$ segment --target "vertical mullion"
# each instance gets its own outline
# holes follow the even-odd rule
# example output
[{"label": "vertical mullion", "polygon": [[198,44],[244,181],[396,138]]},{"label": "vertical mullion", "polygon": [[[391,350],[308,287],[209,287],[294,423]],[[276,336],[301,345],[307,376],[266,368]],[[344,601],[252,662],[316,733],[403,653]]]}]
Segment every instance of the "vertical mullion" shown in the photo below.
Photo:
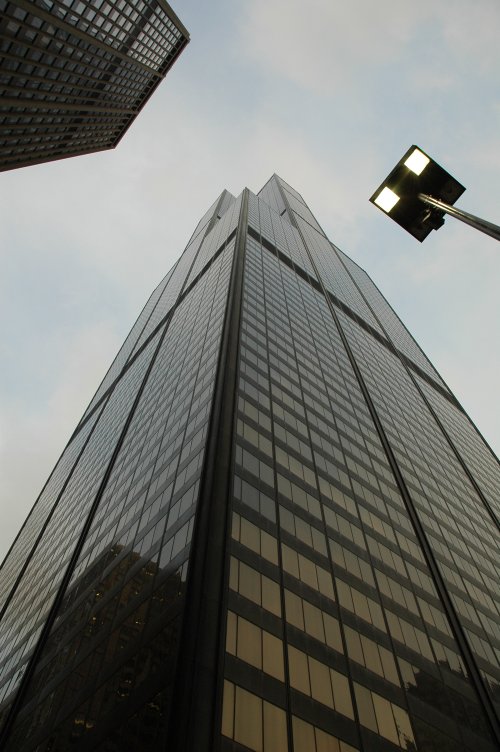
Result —
[{"label": "vertical mullion", "polygon": [[234,429],[244,263],[248,218],[248,190],[244,189],[237,232],[209,426],[203,470],[200,483],[200,492],[189,562],[184,617],[173,693],[169,737],[169,752],[211,752],[218,729],[215,724],[220,714],[220,693],[223,658],[220,636],[223,619],[223,591],[225,576],[227,538],[229,526],[229,500],[231,485],[231,471],[234,437]]}]

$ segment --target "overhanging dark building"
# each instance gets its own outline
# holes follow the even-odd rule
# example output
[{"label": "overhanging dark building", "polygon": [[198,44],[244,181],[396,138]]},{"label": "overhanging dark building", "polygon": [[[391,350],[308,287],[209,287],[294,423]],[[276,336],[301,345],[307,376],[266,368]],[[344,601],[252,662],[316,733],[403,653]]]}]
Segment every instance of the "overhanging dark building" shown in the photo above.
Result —
[{"label": "overhanging dark building", "polygon": [[153,292],[57,464],[0,570],[3,616],[0,630],[2,749],[14,752],[84,750],[268,752],[423,752],[492,752],[498,748],[499,661],[498,528],[499,464],[442,379],[364,271],[329,241],[299,194],[275,175],[256,196],[246,189],[237,199],[225,190],[200,221],[182,257]]},{"label": "overhanging dark building", "polygon": [[189,40],[188,32],[165,0],[0,0],[0,171],[97,151],[114,148],[173,64]]}]

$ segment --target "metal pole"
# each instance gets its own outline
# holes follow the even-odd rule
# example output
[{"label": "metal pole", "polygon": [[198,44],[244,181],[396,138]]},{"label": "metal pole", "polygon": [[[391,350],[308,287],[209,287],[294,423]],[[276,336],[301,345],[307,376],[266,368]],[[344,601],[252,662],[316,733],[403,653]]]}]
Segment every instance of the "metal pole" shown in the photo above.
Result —
[{"label": "metal pole", "polygon": [[426,194],[419,193],[418,198],[424,203],[442,211],[456,218],[482,232],[500,241],[500,227],[476,216],[455,207],[447,204]]}]

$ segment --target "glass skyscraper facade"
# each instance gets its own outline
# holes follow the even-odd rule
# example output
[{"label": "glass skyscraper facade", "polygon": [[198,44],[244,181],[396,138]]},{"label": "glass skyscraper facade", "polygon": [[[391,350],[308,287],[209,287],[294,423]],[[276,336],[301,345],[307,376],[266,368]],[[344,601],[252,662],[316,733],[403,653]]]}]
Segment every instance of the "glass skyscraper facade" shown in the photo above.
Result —
[{"label": "glass skyscraper facade", "polygon": [[189,41],[189,34],[165,0],[0,0],[0,171],[106,149],[114,148]]},{"label": "glass skyscraper facade", "polygon": [[10,752],[85,750],[265,752],[494,752],[499,745],[500,662],[498,567],[499,464],[451,392],[367,274],[329,241],[300,195],[275,174],[257,196],[246,188],[237,199],[225,190],[199,222],[182,256],[153,292],[81,420],[1,568],[0,688],[2,748]]}]

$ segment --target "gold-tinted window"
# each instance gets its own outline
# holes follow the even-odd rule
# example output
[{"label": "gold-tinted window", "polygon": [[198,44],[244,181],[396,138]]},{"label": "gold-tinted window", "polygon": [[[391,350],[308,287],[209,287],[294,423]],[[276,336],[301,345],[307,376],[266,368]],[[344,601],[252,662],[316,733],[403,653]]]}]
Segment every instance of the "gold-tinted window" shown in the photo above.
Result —
[{"label": "gold-tinted window", "polygon": [[396,667],[393,655],[390,651],[356,631],[348,627],[345,627],[345,635],[348,655],[351,659],[395,684],[400,684]]},{"label": "gold-tinted window", "polygon": [[386,631],[382,610],[379,604],[375,601],[341,580],[337,579],[337,590],[340,605],[381,630]]},{"label": "gold-tinted window", "polygon": [[366,548],[363,533],[361,529],[347,520],[341,515],[336,513],[324,504],[324,514],[326,524],[339,532],[340,534],[349,539],[355,544],[362,548]]},{"label": "gold-tinted window", "polygon": [[237,685],[225,680],[223,698],[222,734],[255,752],[287,752],[288,747],[285,711]]},{"label": "gold-tinted window", "polygon": [[289,499],[295,504],[308,512],[318,519],[321,519],[321,509],[320,502],[310,494],[305,491],[296,484],[285,478],[279,473],[277,473],[277,477],[278,491]]},{"label": "gold-tinted window", "polygon": [[285,602],[286,618],[288,622],[318,640],[339,652],[343,652],[342,642],[339,624],[338,620],[297,595],[288,590],[285,590]]},{"label": "gold-tinted window", "polygon": [[277,542],[275,538],[246,519],[233,512],[232,529],[232,537],[243,545],[249,548],[259,555],[278,566],[278,559]]},{"label": "gold-tinted window", "polygon": [[331,553],[333,562],[364,582],[374,586],[375,583],[371,566],[365,561],[348,549],[341,545],[336,541],[329,539]]},{"label": "gold-tinted window", "polygon": [[374,569],[380,592],[382,593],[404,607],[411,612],[417,615],[420,615],[415,597],[410,590],[377,569]]},{"label": "gold-tinted window", "polygon": [[432,662],[434,659],[430,643],[427,636],[424,632],[400,617],[386,609],[386,614],[390,632],[392,637],[396,640],[406,645],[414,651],[419,653]]},{"label": "gold-tinted window", "polygon": [[235,475],[234,482],[234,496],[249,507],[253,509],[272,522],[276,522],[276,513],[274,500],[246,481],[241,479],[238,475]]},{"label": "gold-tinted window", "polygon": [[293,746],[294,752],[359,752],[356,748],[345,742],[295,716],[292,716],[293,742]]},{"label": "gold-tinted window", "polygon": [[230,588],[277,616],[281,617],[281,609],[279,585],[274,581],[263,575],[237,559],[231,556],[230,567],[230,578],[229,582]]},{"label": "gold-tinted window", "polygon": [[294,514],[287,509],[280,505],[279,510],[279,516],[281,528],[297,538],[307,545],[327,557],[327,548],[324,534],[306,522],[300,517]]},{"label": "gold-tinted window", "polygon": [[249,425],[249,424],[241,420],[238,420],[237,425],[237,433],[250,443],[269,457],[272,457],[272,445],[271,441]]},{"label": "gold-tinted window", "polygon": [[322,495],[329,499],[342,508],[354,516],[358,516],[357,506],[354,500],[346,494],[341,491],[335,486],[321,476],[318,476],[319,486]]},{"label": "gold-tinted window", "polygon": [[325,705],[348,717],[353,719],[353,711],[349,686],[347,677],[292,646],[288,646],[288,651],[290,678],[290,683],[292,687]]},{"label": "gold-tinted window", "polygon": [[360,723],[367,728],[392,742],[403,749],[413,749],[414,739],[408,715],[405,710],[359,684],[354,683],[354,688]]},{"label": "gold-tinted window", "polygon": [[287,468],[290,472],[303,480],[315,489],[316,485],[316,476],[313,470],[279,447],[276,447],[275,453],[276,455],[276,462]]},{"label": "gold-tinted window", "polygon": [[445,613],[423,599],[419,597],[417,598],[422,614],[425,621],[449,636],[451,636],[451,631]]},{"label": "gold-tinted window", "polygon": [[314,589],[333,600],[334,596],[332,579],[330,573],[306,557],[285,545],[282,545],[282,564],[284,570]]},{"label": "gold-tinted window", "polygon": [[282,641],[267,631],[262,629],[240,616],[228,611],[227,620],[226,651],[236,656],[242,660],[271,675],[283,682],[284,678],[283,651]]}]

